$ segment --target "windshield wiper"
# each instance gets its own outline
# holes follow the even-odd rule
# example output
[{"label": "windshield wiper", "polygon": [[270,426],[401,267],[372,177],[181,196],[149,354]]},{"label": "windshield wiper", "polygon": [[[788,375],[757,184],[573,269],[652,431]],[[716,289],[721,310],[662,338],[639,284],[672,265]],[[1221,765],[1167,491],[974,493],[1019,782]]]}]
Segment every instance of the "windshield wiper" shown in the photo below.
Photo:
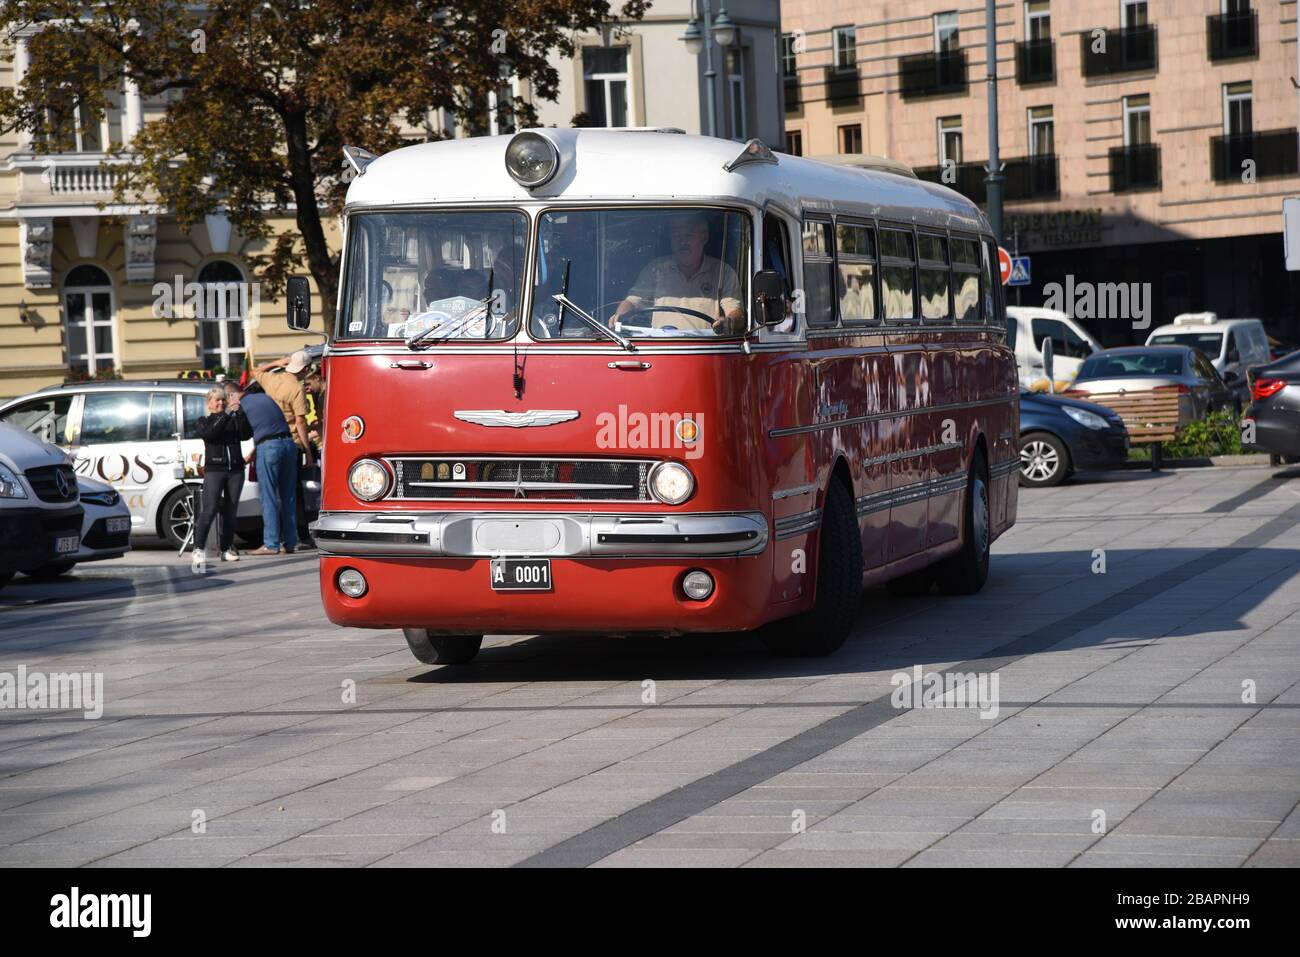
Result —
[{"label": "windshield wiper", "polygon": [[561,306],[560,322],[562,326],[564,310],[570,310],[594,330],[603,336],[612,340],[629,352],[635,352],[636,348],[631,341],[615,332],[607,326],[595,319],[570,300],[567,296],[567,291],[571,261],[565,260],[564,279],[561,291],[552,295],[552,299]]},{"label": "windshield wiper", "polygon": [[478,306],[451,323],[446,331],[434,337],[433,333],[442,331],[442,326],[431,327],[407,339],[406,346],[414,351],[418,346],[433,345],[446,341],[456,335],[469,323],[490,309],[494,293],[492,288],[494,279],[494,270],[490,268],[488,278],[488,291],[486,296],[478,301]]}]

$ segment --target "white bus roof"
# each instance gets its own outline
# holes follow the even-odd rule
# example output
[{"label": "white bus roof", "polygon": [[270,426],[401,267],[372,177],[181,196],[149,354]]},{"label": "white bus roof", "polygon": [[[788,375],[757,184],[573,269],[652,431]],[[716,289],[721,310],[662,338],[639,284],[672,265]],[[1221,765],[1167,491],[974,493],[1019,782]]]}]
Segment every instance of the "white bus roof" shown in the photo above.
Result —
[{"label": "white bus roof", "polygon": [[373,208],[443,204],[513,203],[612,200],[713,202],[739,200],[762,206],[770,201],[797,215],[800,210],[846,213],[974,232],[989,232],[987,221],[972,202],[947,187],[890,173],[774,153],[777,162],[749,162],[729,172],[723,168],[741,156],[744,145],[730,140],[655,131],[550,128],[537,131],[556,141],[563,161],[551,182],[530,191],[515,182],[505,168],[505,151],[511,135],[478,137],[412,145],[376,158],[350,183],[347,206]]}]

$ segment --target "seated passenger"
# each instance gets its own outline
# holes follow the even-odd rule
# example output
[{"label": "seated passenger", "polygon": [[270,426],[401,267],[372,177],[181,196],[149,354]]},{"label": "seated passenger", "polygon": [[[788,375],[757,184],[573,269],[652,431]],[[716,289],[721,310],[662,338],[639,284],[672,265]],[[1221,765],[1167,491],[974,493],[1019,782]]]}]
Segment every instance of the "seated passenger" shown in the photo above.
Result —
[{"label": "seated passenger", "polygon": [[674,310],[655,311],[649,324],[654,328],[674,327],[689,330],[713,329],[718,335],[738,335],[745,331],[746,319],[740,299],[740,286],[735,271],[728,265],[704,253],[709,237],[708,218],[703,214],[691,213],[674,217],[671,224],[671,254],[655,259],[642,269],[627,297],[619,304],[610,320],[610,325],[632,310],[660,306],[675,306],[691,310],[708,318]]}]

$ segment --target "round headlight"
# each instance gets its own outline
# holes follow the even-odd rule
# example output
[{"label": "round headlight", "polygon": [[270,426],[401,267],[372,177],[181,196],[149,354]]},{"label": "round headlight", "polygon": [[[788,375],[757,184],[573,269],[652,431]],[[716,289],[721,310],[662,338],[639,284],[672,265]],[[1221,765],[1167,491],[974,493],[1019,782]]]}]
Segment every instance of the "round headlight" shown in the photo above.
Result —
[{"label": "round headlight", "polygon": [[365,594],[368,586],[364,576],[357,570],[353,568],[345,568],[338,574],[337,583],[339,590],[349,597],[358,598]]},{"label": "round headlight", "polygon": [[356,463],[350,471],[348,480],[350,489],[356,497],[364,501],[372,501],[381,497],[388,491],[389,479],[386,469],[376,461],[366,459]]},{"label": "round headlight", "polygon": [[652,469],[649,476],[649,487],[655,498],[666,504],[677,505],[687,500],[694,491],[695,481],[690,471],[682,464],[671,462],[661,462]]},{"label": "round headlight", "polygon": [[512,178],[521,185],[530,189],[543,185],[555,175],[559,164],[558,150],[550,140],[537,132],[522,132],[512,138],[505,151],[505,165]]}]

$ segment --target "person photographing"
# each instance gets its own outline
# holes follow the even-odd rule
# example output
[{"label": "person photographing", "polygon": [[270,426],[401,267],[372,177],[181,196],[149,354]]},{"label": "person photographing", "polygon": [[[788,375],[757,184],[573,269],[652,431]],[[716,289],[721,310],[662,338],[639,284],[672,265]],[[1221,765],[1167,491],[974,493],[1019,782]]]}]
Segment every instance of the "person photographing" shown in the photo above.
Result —
[{"label": "person photographing", "polygon": [[206,397],[206,415],[196,423],[196,431],[205,444],[204,475],[201,512],[195,530],[193,561],[196,570],[201,570],[211,526],[217,515],[221,515],[219,543],[222,561],[237,561],[239,556],[233,547],[238,505],[245,479],[243,455],[240,442],[253,436],[252,428],[245,414],[240,410],[238,398],[229,399],[225,388],[218,386],[209,390]]}]

